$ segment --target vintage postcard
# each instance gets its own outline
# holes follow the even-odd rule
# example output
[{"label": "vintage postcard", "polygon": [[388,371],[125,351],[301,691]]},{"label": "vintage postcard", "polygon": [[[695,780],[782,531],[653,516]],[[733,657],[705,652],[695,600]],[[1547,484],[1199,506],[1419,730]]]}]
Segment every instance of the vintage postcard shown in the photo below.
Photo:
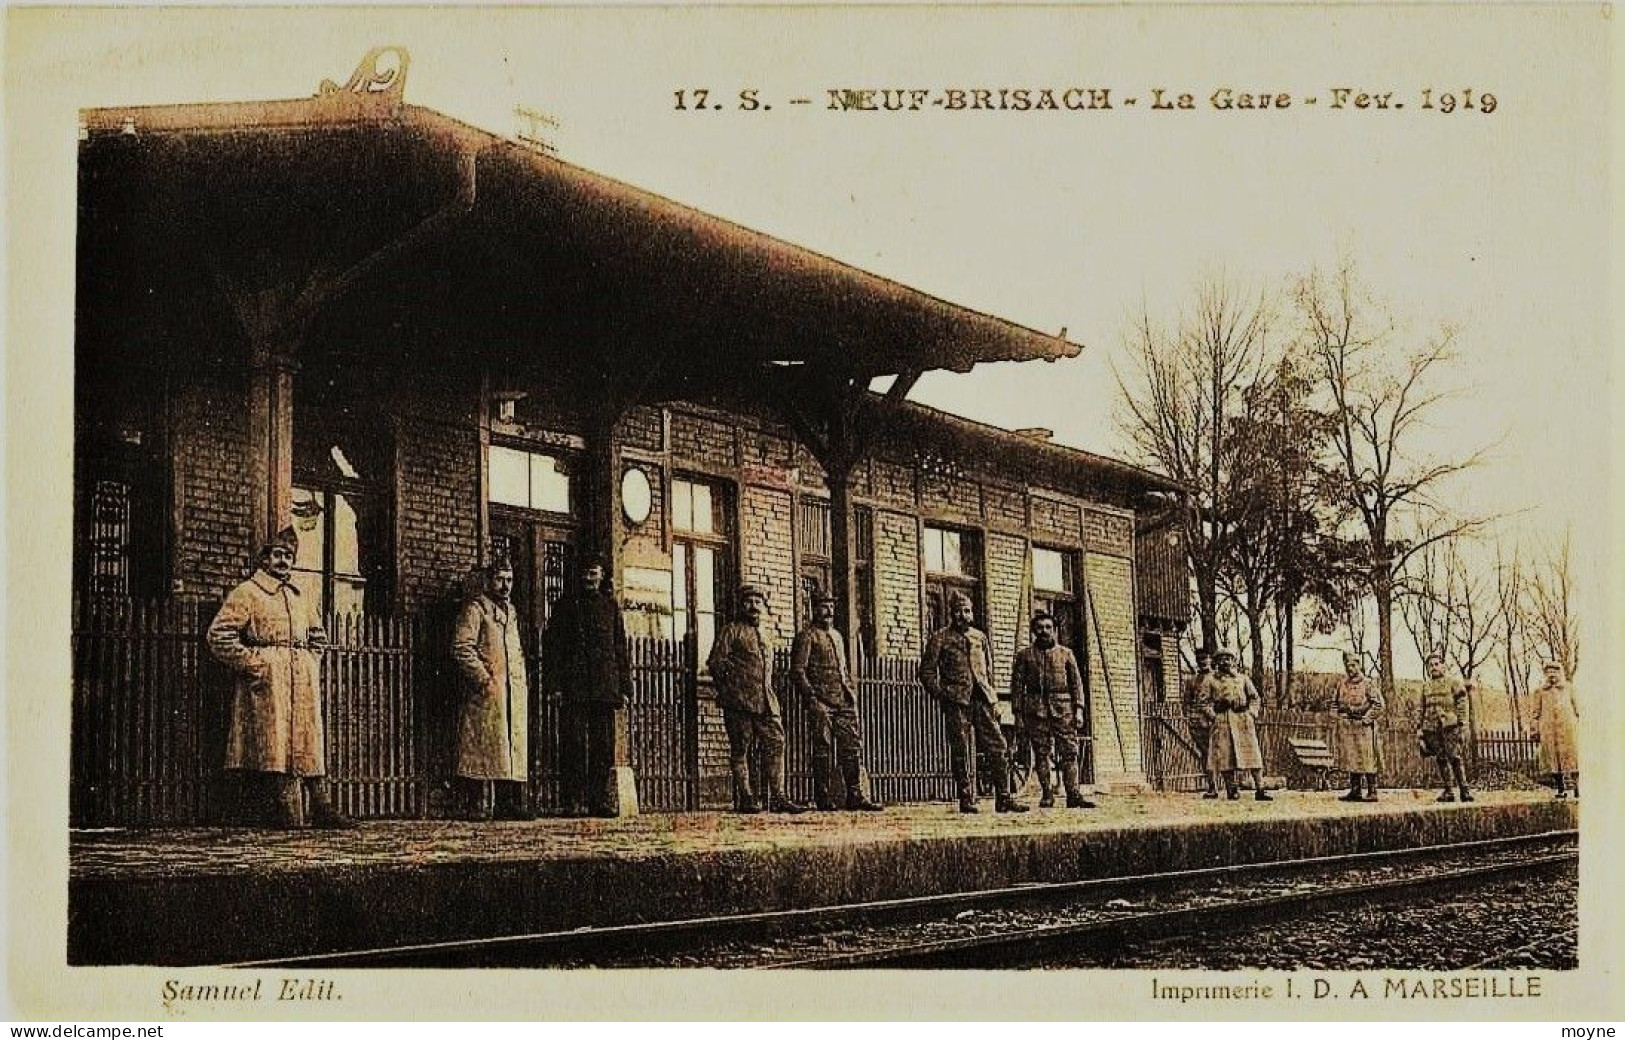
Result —
[{"label": "vintage postcard", "polygon": [[1621,916],[1607,866],[1619,852],[1618,515],[1615,9],[1602,5],[1420,5],[10,10],[6,46],[9,1013],[21,1019],[829,1018],[1498,1019],[1617,1019]]}]

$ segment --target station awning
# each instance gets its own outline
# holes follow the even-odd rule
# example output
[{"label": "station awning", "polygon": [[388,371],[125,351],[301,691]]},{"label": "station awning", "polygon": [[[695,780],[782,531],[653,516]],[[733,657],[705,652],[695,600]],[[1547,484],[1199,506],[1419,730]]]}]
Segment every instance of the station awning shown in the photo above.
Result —
[{"label": "station awning", "polygon": [[[600,174],[390,96],[339,92],[304,100],[105,109],[84,112],[81,189],[86,159],[114,152],[186,218],[159,216],[154,225],[198,227],[240,281],[273,279],[296,286],[312,272],[367,267],[326,309],[330,334],[361,345],[381,322],[396,331],[455,321],[467,338],[524,367],[658,364],[662,376],[649,390],[690,392],[710,381],[758,370],[811,366],[854,379],[936,369],[966,371],[978,362],[1056,359],[1078,354],[1078,344],[940,298]],[[435,231],[375,263],[390,244],[438,215]]]}]

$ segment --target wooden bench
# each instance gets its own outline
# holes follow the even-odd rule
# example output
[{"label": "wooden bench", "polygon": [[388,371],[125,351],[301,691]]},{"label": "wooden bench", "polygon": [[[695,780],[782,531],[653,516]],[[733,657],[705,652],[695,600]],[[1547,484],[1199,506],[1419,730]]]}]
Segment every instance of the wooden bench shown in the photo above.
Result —
[{"label": "wooden bench", "polygon": [[1288,738],[1287,742],[1299,767],[1310,774],[1317,790],[1328,790],[1328,774],[1335,764],[1332,753],[1326,741],[1320,739],[1298,738]]}]

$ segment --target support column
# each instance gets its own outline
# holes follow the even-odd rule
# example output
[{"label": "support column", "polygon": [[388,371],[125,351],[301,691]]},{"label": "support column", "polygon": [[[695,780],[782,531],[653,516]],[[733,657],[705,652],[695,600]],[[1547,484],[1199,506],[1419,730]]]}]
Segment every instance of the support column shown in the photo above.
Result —
[{"label": "support column", "polygon": [[826,467],[826,480],[830,493],[830,532],[831,595],[834,599],[836,629],[845,635],[848,651],[848,661],[856,668],[858,643],[859,592],[856,574],[856,552],[853,510],[851,498],[851,477],[854,467],[850,461],[842,459],[834,466]]},{"label": "support column", "polygon": [[[595,416],[590,426],[581,485],[584,495],[583,559],[593,555],[602,557],[610,582],[618,588],[621,581],[622,539],[620,529],[620,492],[621,464],[619,447],[615,439],[615,427],[622,413],[619,407],[606,407]],[[614,755],[607,801],[622,817],[635,816],[639,811],[634,772],[631,765],[628,711],[623,707],[615,713]]]},{"label": "support column", "polygon": [[292,457],[293,453],[293,377],[297,367],[292,344],[270,344],[262,342],[252,346],[250,357],[248,405],[249,439],[249,473],[252,486],[250,521],[259,541],[250,551],[257,551],[261,544],[291,522]]}]

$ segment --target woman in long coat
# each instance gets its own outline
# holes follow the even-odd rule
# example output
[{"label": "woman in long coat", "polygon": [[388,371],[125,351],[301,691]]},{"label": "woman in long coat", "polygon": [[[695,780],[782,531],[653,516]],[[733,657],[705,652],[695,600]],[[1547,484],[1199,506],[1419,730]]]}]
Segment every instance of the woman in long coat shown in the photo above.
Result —
[{"label": "woman in long coat", "polygon": [[462,678],[452,773],[468,783],[468,816],[485,820],[492,814],[495,782],[503,785],[504,804],[499,811],[507,818],[529,818],[532,814],[525,791],[529,776],[528,729],[529,686],[520,634],[521,622],[510,599],[514,571],[504,561],[491,564],[485,576],[486,590],[464,602],[453,630],[451,653]]},{"label": "woman in long coat", "polygon": [[1207,684],[1207,714],[1214,718],[1207,765],[1212,772],[1224,774],[1228,799],[1238,799],[1238,771],[1250,771],[1253,775],[1256,800],[1273,800],[1263,788],[1262,778],[1263,760],[1256,727],[1256,720],[1262,709],[1262,699],[1248,677],[1234,672],[1235,655],[1227,649],[1215,653],[1215,671]]},{"label": "woman in long coat", "polygon": [[[1338,768],[1349,772],[1350,790],[1340,799],[1346,801],[1377,801],[1376,775],[1383,765],[1379,721],[1385,706],[1378,684],[1362,674],[1358,657],[1351,653],[1344,653],[1345,673],[1332,706],[1334,714],[1334,753]],[[1365,791],[1362,798],[1362,779]]]},{"label": "woman in long coat", "polygon": [[1545,685],[1535,691],[1533,715],[1536,735],[1539,744],[1538,763],[1539,771],[1554,776],[1557,798],[1566,798],[1569,786],[1565,781],[1571,776],[1574,796],[1578,798],[1578,738],[1579,716],[1574,688],[1565,678],[1563,666],[1556,661],[1545,664]]}]

